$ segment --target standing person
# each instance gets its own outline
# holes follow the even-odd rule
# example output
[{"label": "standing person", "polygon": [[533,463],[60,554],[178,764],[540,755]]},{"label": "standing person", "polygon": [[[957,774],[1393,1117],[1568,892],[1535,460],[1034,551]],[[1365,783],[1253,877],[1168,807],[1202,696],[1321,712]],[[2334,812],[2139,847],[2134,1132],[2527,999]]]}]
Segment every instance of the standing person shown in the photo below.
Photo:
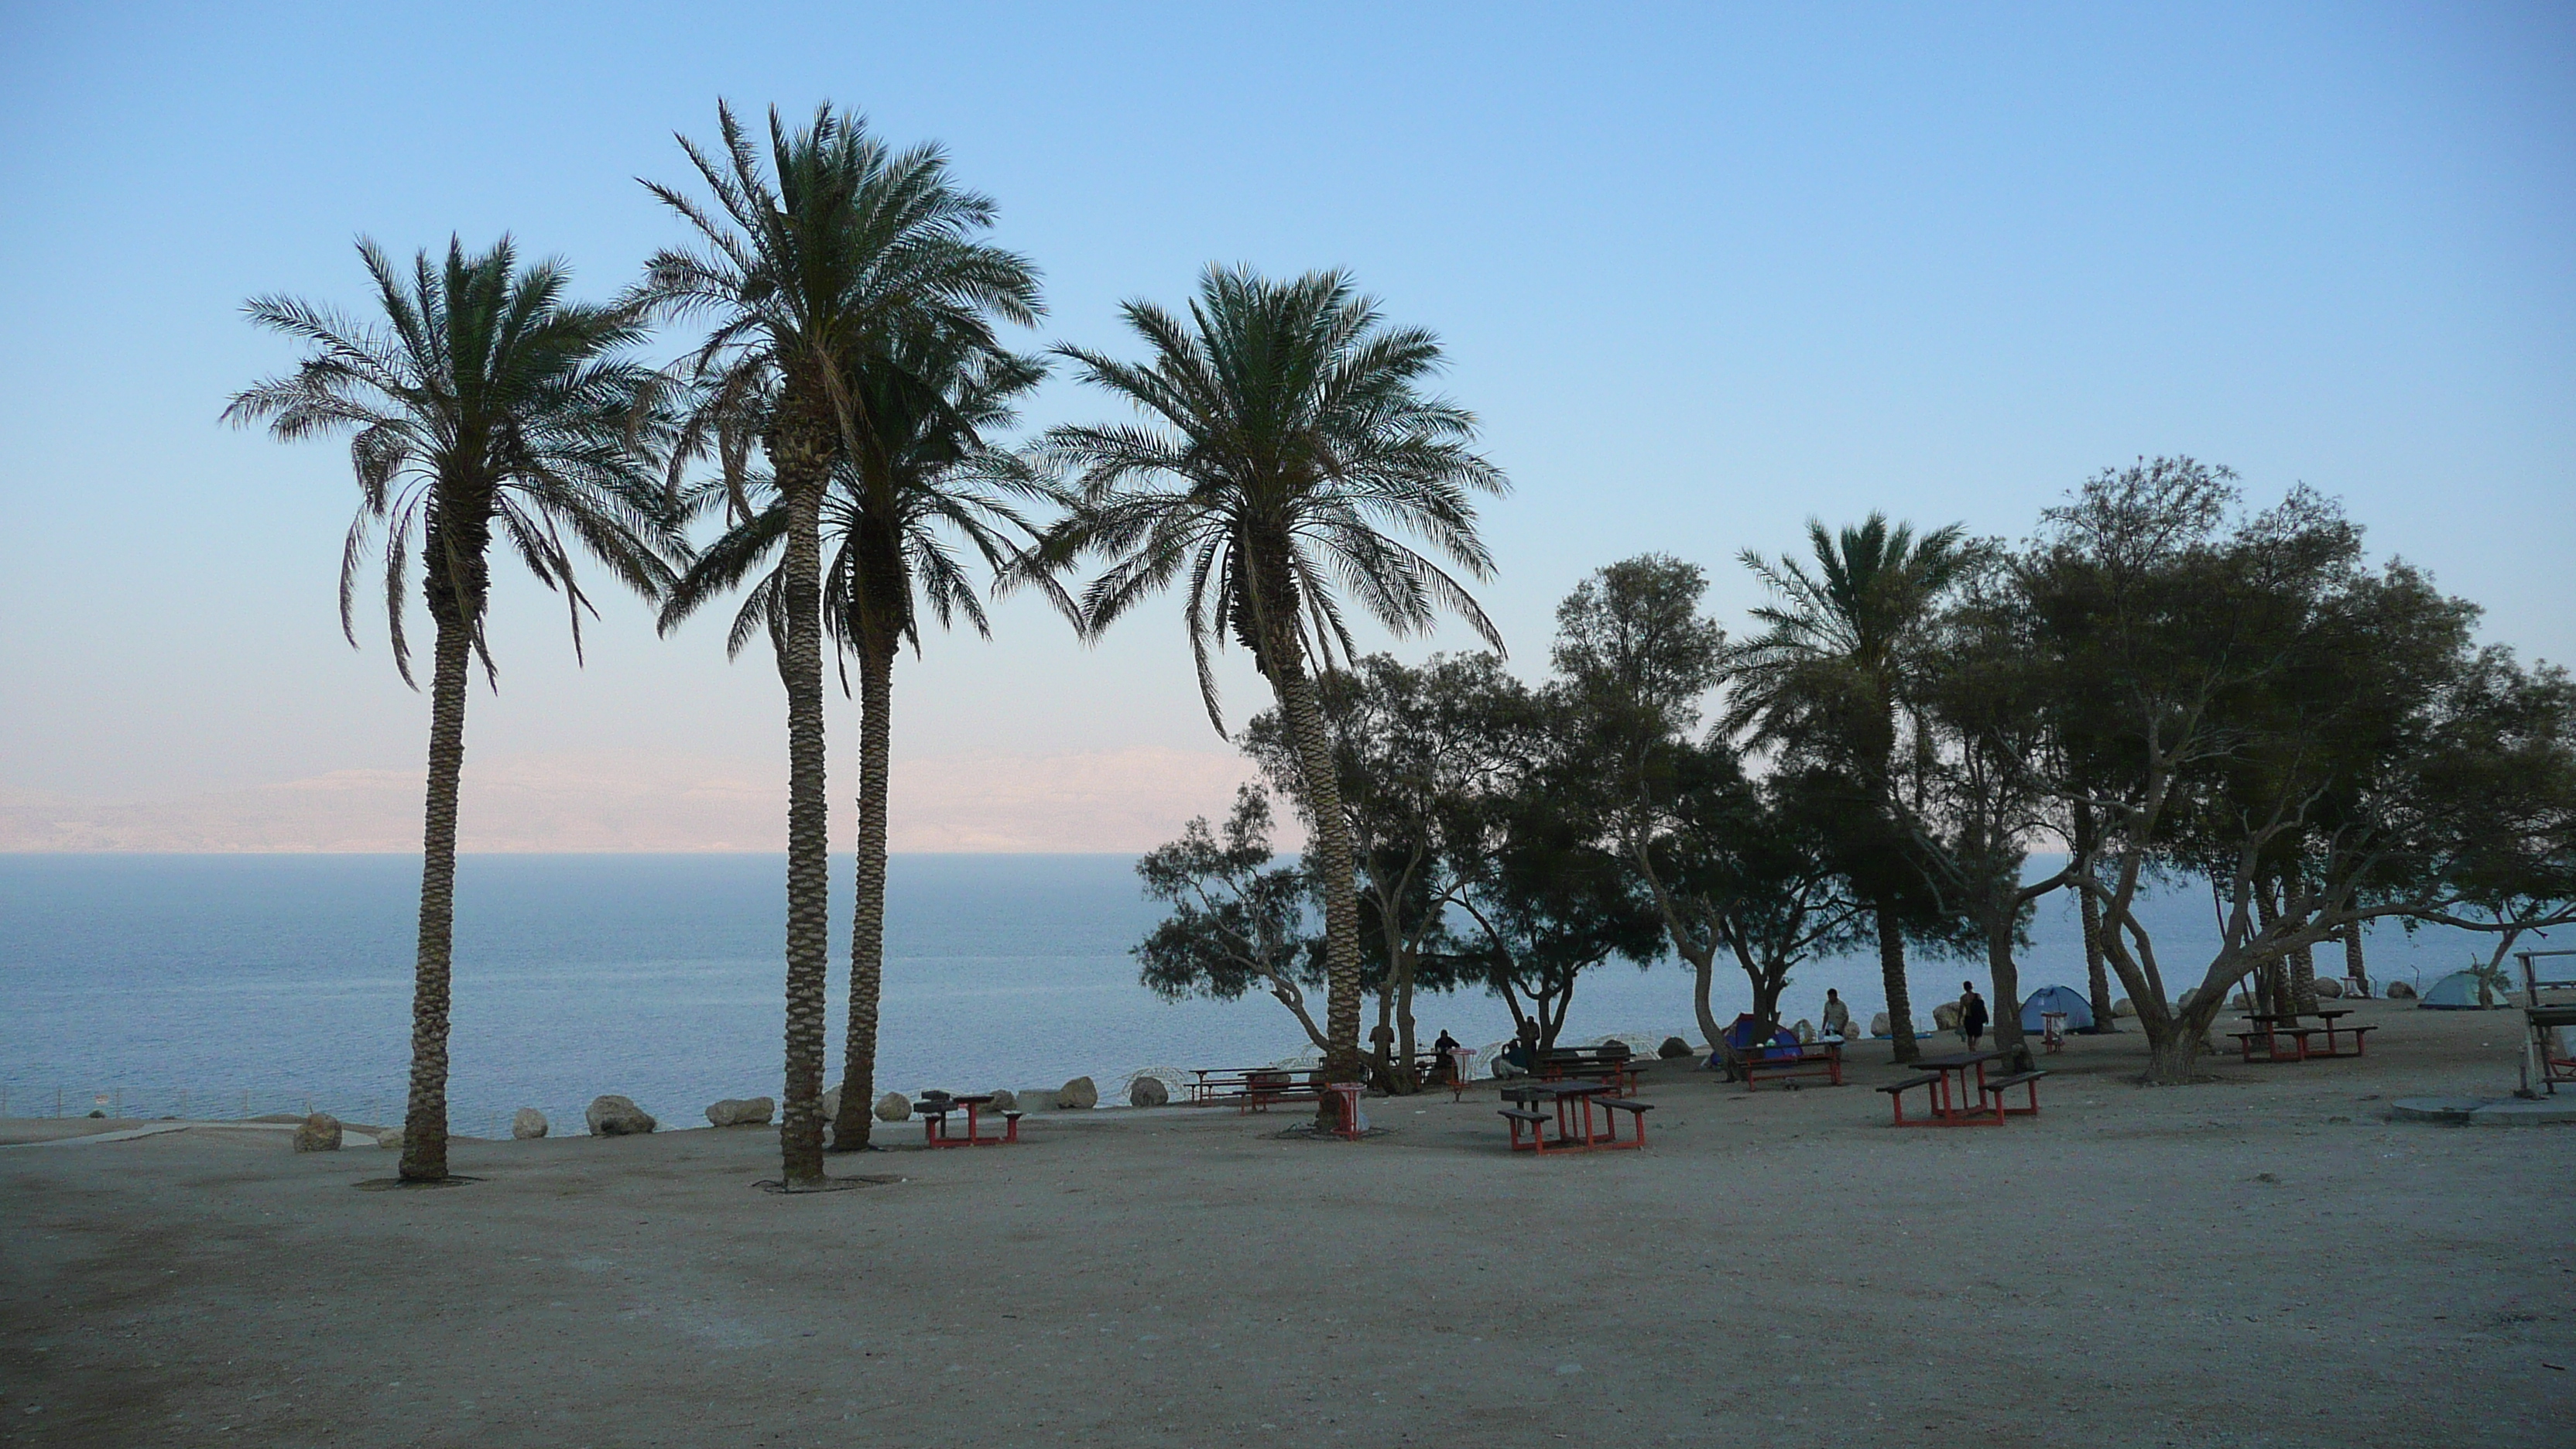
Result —
[{"label": "standing person", "polygon": [[1976,1051],[1989,1023],[1989,1016],[1986,1004],[1970,982],[1962,981],[1963,993],[1959,1001],[1959,1029],[1970,1051]]},{"label": "standing person", "polygon": [[1850,1033],[1850,1014],[1847,1004],[1842,1001],[1836,989],[1829,988],[1822,1014],[1822,1030],[1825,1035],[1848,1039]]}]

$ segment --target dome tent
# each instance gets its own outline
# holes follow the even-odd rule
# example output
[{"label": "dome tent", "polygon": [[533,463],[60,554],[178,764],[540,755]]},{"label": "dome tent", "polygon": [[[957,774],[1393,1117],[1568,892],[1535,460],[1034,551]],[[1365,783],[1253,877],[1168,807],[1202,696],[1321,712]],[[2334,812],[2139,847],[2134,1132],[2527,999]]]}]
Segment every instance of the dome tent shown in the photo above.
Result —
[{"label": "dome tent", "polygon": [[2470,971],[2458,971],[2445,976],[2424,990],[2417,1004],[2420,1009],[2455,1010],[2487,1009],[2491,1004],[2500,1004],[2501,991],[2482,996],[2477,973]]},{"label": "dome tent", "polygon": [[1723,1041],[1712,1053],[1707,1064],[1714,1069],[1724,1067],[1729,1047],[1738,1055],[1751,1055],[1758,1052],[1773,1060],[1795,1060],[1803,1049],[1794,1032],[1775,1026],[1765,1026],[1748,1013],[1739,1015],[1721,1034]]},{"label": "dome tent", "polygon": [[2070,988],[2051,985],[2033,992],[2021,1006],[2021,1027],[2026,1033],[2037,1033],[2043,1030],[2042,1012],[2063,1012],[2067,1017],[2066,1028],[2072,1031],[2091,1031],[2096,1023],[2086,997]]}]

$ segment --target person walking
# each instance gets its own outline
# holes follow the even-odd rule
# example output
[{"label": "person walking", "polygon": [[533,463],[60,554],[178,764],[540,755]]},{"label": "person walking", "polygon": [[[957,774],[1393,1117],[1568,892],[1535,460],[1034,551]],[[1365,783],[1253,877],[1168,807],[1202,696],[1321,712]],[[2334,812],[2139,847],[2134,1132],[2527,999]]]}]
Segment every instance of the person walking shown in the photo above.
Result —
[{"label": "person walking", "polygon": [[1986,1003],[1970,982],[1962,981],[1962,997],[1958,1001],[1959,1029],[1970,1052],[1976,1051],[1990,1021]]},{"label": "person walking", "polygon": [[1829,988],[1822,1014],[1822,1033],[1827,1036],[1848,1039],[1851,1034],[1849,1007],[1840,998],[1837,989]]}]

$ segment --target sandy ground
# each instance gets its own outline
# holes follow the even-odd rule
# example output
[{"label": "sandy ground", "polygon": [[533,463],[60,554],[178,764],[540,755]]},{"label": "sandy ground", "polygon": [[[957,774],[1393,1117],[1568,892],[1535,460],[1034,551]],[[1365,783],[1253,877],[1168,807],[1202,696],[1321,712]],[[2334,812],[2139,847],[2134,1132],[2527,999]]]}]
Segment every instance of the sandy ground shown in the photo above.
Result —
[{"label": "sandy ground", "polygon": [[[749,1185],[775,1170],[775,1136],[757,1129],[460,1146],[454,1165],[486,1180],[443,1191],[355,1192],[392,1165],[374,1149],[294,1156],[281,1133],[199,1126],[115,1143],[0,1149],[0,1443],[38,1445],[1543,1445],[1562,1442],[2225,1445],[2576,1444],[2576,1128],[2453,1129],[2384,1120],[2392,1096],[2509,1088],[2514,1019],[2368,1006],[2381,1029],[2367,1060],[2219,1069],[2195,1088],[2137,1088],[2138,1037],[2083,1038],[2049,1061],[2043,1115],[1998,1129],[1892,1130],[1874,1060],[1848,1086],[1750,1095],[1673,1064],[1649,1074],[1650,1148],[1540,1160],[1504,1153],[1491,1091],[1373,1104],[1391,1133],[1360,1144],[1278,1140],[1296,1117],[1173,1109],[1033,1117],[1018,1148],[834,1158],[835,1172],[902,1179],[838,1194],[779,1198]],[[0,1140],[32,1140],[53,1124],[8,1123]]]}]

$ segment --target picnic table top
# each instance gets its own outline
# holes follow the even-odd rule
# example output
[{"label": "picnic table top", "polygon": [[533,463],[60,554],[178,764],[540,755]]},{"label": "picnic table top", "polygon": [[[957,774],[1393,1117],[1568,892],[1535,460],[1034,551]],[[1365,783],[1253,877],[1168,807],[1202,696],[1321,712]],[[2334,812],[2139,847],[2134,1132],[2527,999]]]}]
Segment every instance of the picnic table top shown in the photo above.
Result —
[{"label": "picnic table top", "polygon": [[1607,1094],[1616,1090],[1611,1084],[1595,1081],[1569,1080],[1516,1083],[1502,1089],[1501,1096],[1511,1100],[1533,1100],[1542,1096],[1562,1097]]},{"label": "picnic table top", "polygon": [[1975,1052],[1964,1052],[1935,1057],[1921,1057],[1909,1065],[1920,1069],[1962,1070],[1990,1061],[2003,1059],[2010,1054],[2000,1049]]}]

